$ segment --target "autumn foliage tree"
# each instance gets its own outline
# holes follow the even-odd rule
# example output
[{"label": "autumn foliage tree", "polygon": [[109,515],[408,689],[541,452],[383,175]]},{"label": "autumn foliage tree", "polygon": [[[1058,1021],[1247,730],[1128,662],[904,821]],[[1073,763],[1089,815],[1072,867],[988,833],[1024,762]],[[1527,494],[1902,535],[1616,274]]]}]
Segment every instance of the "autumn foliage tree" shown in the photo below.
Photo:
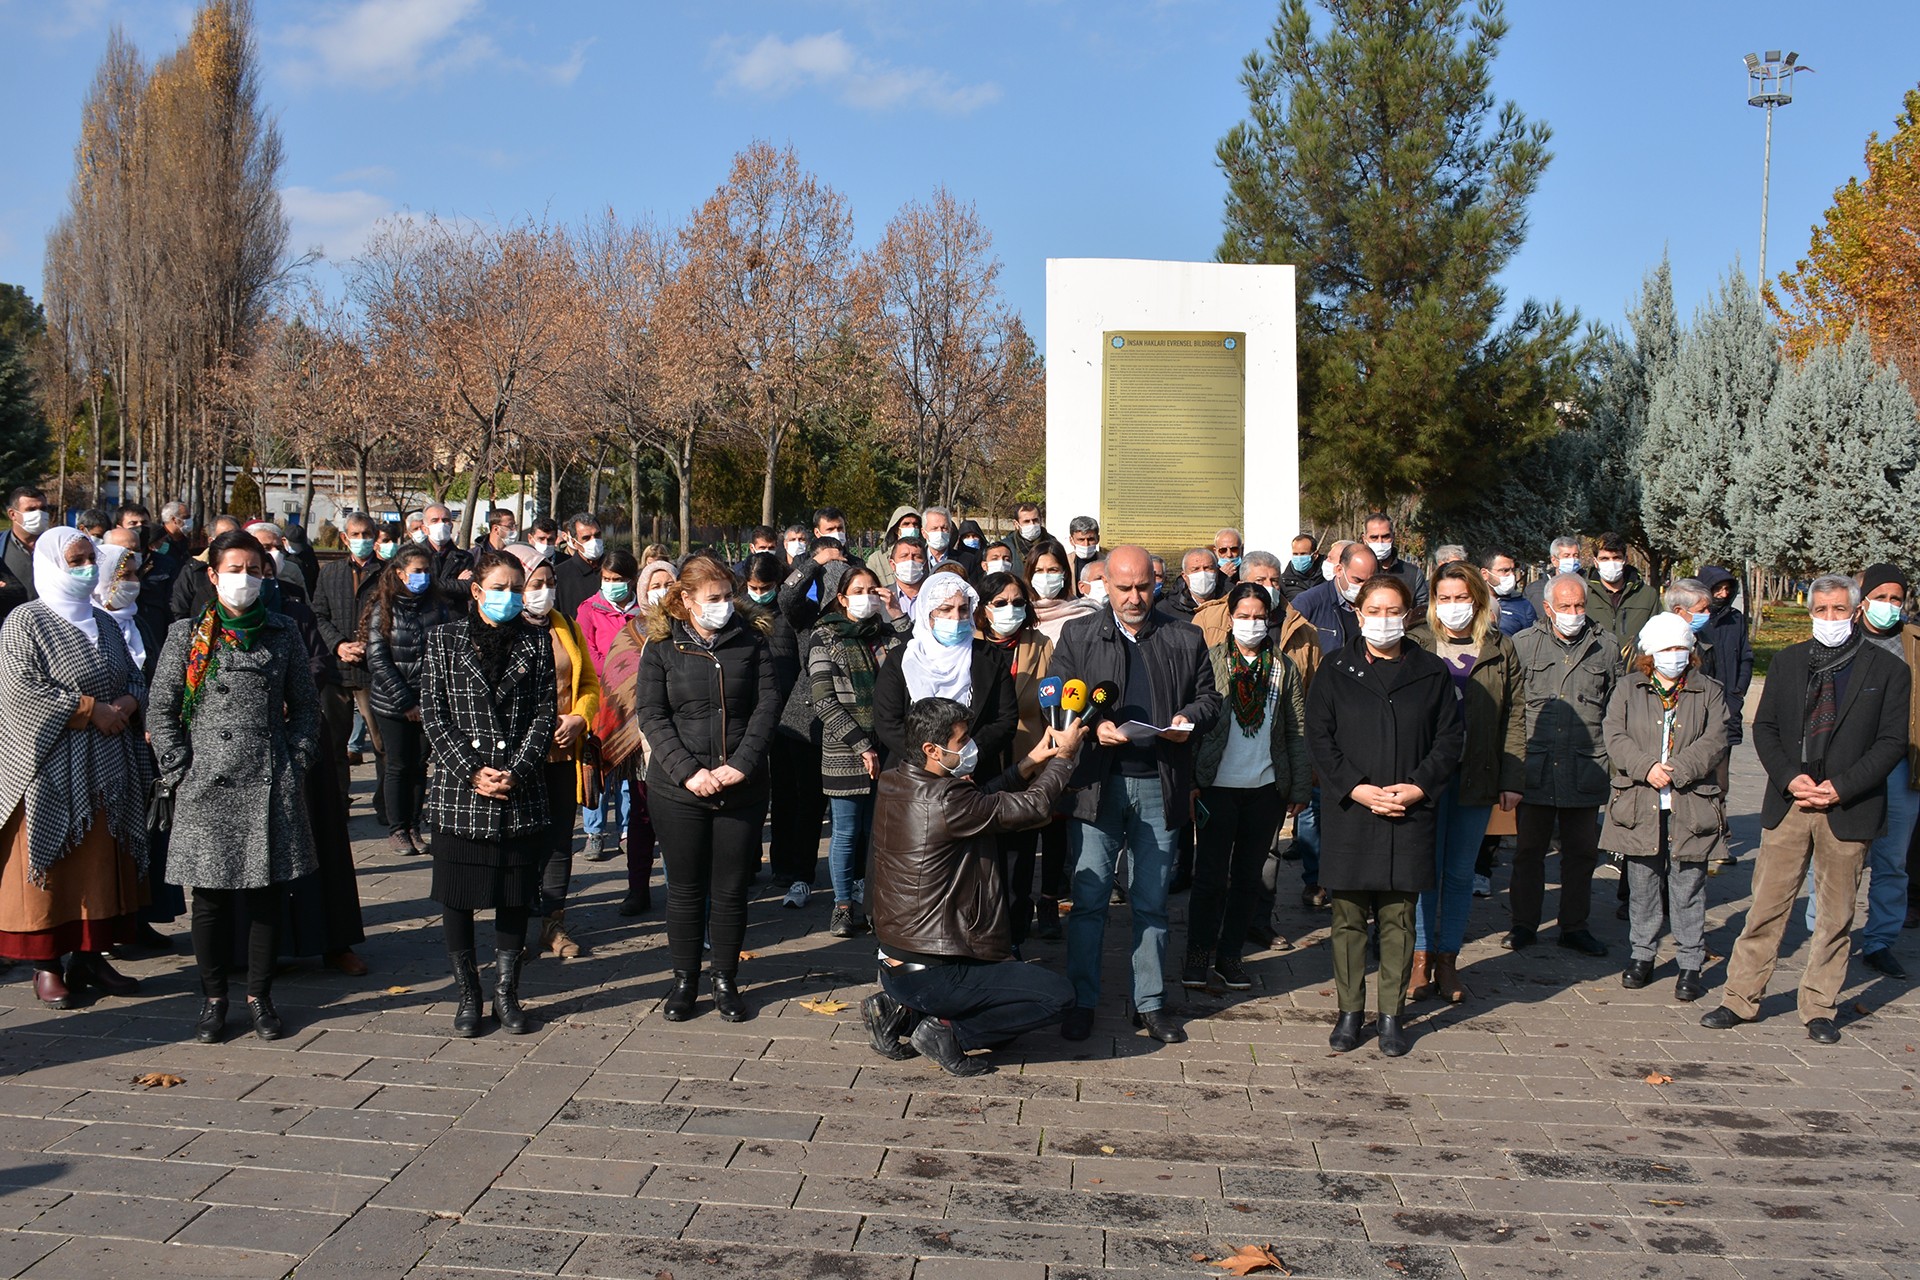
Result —
[{"label": "autumn foliage tree", "polygon": [[1897,365],[1909,387],[1920,387],[1920,89],[1908,90],[1891,137],[1869,136],[1865,149],[1865,178],[1852,178],[1837,191],[1822,223],[1814,227],[1808,254],[1766,287],[1766,299],[1778,323],[1788,356],[1802,361],[1819,345],[1843,346],[1855,324],[1866,327],[1875,359]]}]

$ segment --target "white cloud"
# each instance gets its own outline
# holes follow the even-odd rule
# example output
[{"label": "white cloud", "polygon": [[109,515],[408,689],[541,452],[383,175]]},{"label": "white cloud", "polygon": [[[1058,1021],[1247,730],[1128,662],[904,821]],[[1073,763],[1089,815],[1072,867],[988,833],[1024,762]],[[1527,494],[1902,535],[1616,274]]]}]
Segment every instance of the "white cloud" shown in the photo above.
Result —
[{"label": "white cloud", "polygon": [[948,73],[925,67],[898,67],[859,52],[839,30],[787,40],[771,33],[747,48],[738,40],[724,39],[716,44],[715,53],[726,65],[718,85],[724,89],[777,98],[808,88],[830,93],[846,104],[863,110],[882,110],[905,106],[919,106],[950,114],[965,114],[998,100],[1002,93],[997,83],[960,84]]},{"label": "white cloud", "polygon": [[290,245],[297,254],[316,249],[337,263],[358,254],[380,220],[400,213],[389,198],[361,189],[328,191],[302,186],[289,186],[280,191],[283,210],[291,225]]},{"label": "white cloud", "polygon": [[574,44],[566,61],[548,67],[506,55],[493,35],[479,28],[484,0],[356,0],[327,10],[318,21],[290,26],[276,35],[276,41],[299,51],[288,73],[298,82],[336,84],[375,89],[435,80],[484,65],[536,74],[562,87],[572,84],[582,71],[591,38]]}]

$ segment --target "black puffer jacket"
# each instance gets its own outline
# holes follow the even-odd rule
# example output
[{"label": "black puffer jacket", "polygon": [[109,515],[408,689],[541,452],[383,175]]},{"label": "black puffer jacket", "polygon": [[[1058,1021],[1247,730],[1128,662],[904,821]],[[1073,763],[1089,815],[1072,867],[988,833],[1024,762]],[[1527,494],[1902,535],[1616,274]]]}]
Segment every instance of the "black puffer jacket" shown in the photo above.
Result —
[{"label": "black puffer jacket", "polygon": [[419,704],[424,678],[428,630],[451,620],[448,610],[437,600],[426,595],[397,597],[390,637],[383,608],[376,599],[367,612],[367,663],[371,700],[376,714],[399,720]]},{"label": "black puffer jacket", "polygon": [[[757,624],[767,625],[765,614],[749,618],[738,615],[716,634],[711,648],[698,643],[689,627],[660,608],[649,612],[647,645],[638,672],[637,718],[652,750],[647,772],[647,786],[672,788],[673,798],[685,804],[731,808],[766,802],[766,750],[780,711],[769,647]],[[686,784],[698,771],[731,764],[746,780],[703,800],[686,790]]]}]

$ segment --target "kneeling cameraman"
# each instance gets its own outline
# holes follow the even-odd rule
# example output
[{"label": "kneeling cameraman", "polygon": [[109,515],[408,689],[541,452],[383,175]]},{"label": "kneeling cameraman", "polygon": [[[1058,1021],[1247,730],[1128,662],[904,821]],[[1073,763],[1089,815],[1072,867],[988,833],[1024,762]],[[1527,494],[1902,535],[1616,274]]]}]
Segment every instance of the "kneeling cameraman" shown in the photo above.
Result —
[{"label": "kneeling cameraman", "polygon": [[1025,1032],[1057,1023],[1074,998],[1072,983],[1061,975],[1013,959],[1007,898],[996,839],[1001,833],[1045,825],[1068,779],[1085,725],[1052,732],[1001,777],[982,785],[970,778],[979,750],[969,739],[968,707],[951,699],[932,697],[915,701],[906,717],[910,755],[880,776],[870,838],[869,913],[881,953],[880,992],[867,999],[863,1011],[876,1051],[890,1057],[910,1056],[896,1042],[910,1026],[912,1047],[957,1077],[984,1074],[993,1066],[967,1056],[969,1050],[1002,1046]]}]

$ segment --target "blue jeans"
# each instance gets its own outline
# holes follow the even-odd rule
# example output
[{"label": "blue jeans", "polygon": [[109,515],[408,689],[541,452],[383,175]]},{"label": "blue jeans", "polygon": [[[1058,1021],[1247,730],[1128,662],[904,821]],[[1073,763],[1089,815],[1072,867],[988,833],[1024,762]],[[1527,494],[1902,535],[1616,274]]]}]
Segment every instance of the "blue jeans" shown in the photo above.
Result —
[{"label": "blue jeans", "polygon": [[1309,804],[1294,819],[1294,842],[1301,852],[1301,871],[1303,887],[1318,887],[1320,860],[1319,814],[1320,794],[1318,786],[1311,790]]},{"label": "blue jeans", "polygon": [[618,823],[615,831],[623,834],[628,828],[631,799],[628,782],[622,780],[617,789],[609,787],[603,790],[600,806],[582,807],[582,830],[585,835],[602,835],[605,829],[605,810],[617,795]]},{"label": "blue jeans", "polygon": [[356,709],[351,724],[351,729],[345,749],[351,753],[368,753],[373,750],[371,733],[365,720]]},{"label": "blue jeans", "polygon": [[830,880],[836,904],[853,902],[852,892],[859,849],[866,840],[874,809],[874,796],[870,793],[864,796],[846,797],[828,797],[831,821],[831,832],[828,857]]},{"label": "blue jeans", "polygon": [[[1909,788],[1910,768],[1904,758],[1887,778],[1887,831],[1871,843],[1866,857],[1869,880],[1867,914],[1855,948],[1861,956],[1887,949],[1899,938],[1906,917],[1909,879],[1907,868],[1908,849],[1920,812],[1920,793]],[[1811,866],[1805,881],[1807,927],[1812,930],[1815,917],[1815,893]]]},{"label": "blue jeans", "polygon": [[1115,773],[1104,782],[1096,822],[1071,821],[1068,848],[1073,860],[1071,883],[1072,907],[1067,926],[1068,968],[1078,1007],[1093,1008],[1098,1004],[1105,929],[1117,858],[1123,845],[1129,849],[1128,901],[1132,917],[1133,1004],[1136,1012],[1158,1011],[1163,1003],[1163,971],[1168,932],[1167,899],[1175,861],[1176,836],[1166,825],[1160,779],[1128,777]]},{"label": "blue jeans", "polygon": [[1435,801],[1435,852],[1437,888],[1420,894],[1416,908],[1415,950],[1456,954],[1461,950],[1471,907],[1474,866],[1490,820],[1491,806],[1468,806],[1460,804],[1457,774]]}]

